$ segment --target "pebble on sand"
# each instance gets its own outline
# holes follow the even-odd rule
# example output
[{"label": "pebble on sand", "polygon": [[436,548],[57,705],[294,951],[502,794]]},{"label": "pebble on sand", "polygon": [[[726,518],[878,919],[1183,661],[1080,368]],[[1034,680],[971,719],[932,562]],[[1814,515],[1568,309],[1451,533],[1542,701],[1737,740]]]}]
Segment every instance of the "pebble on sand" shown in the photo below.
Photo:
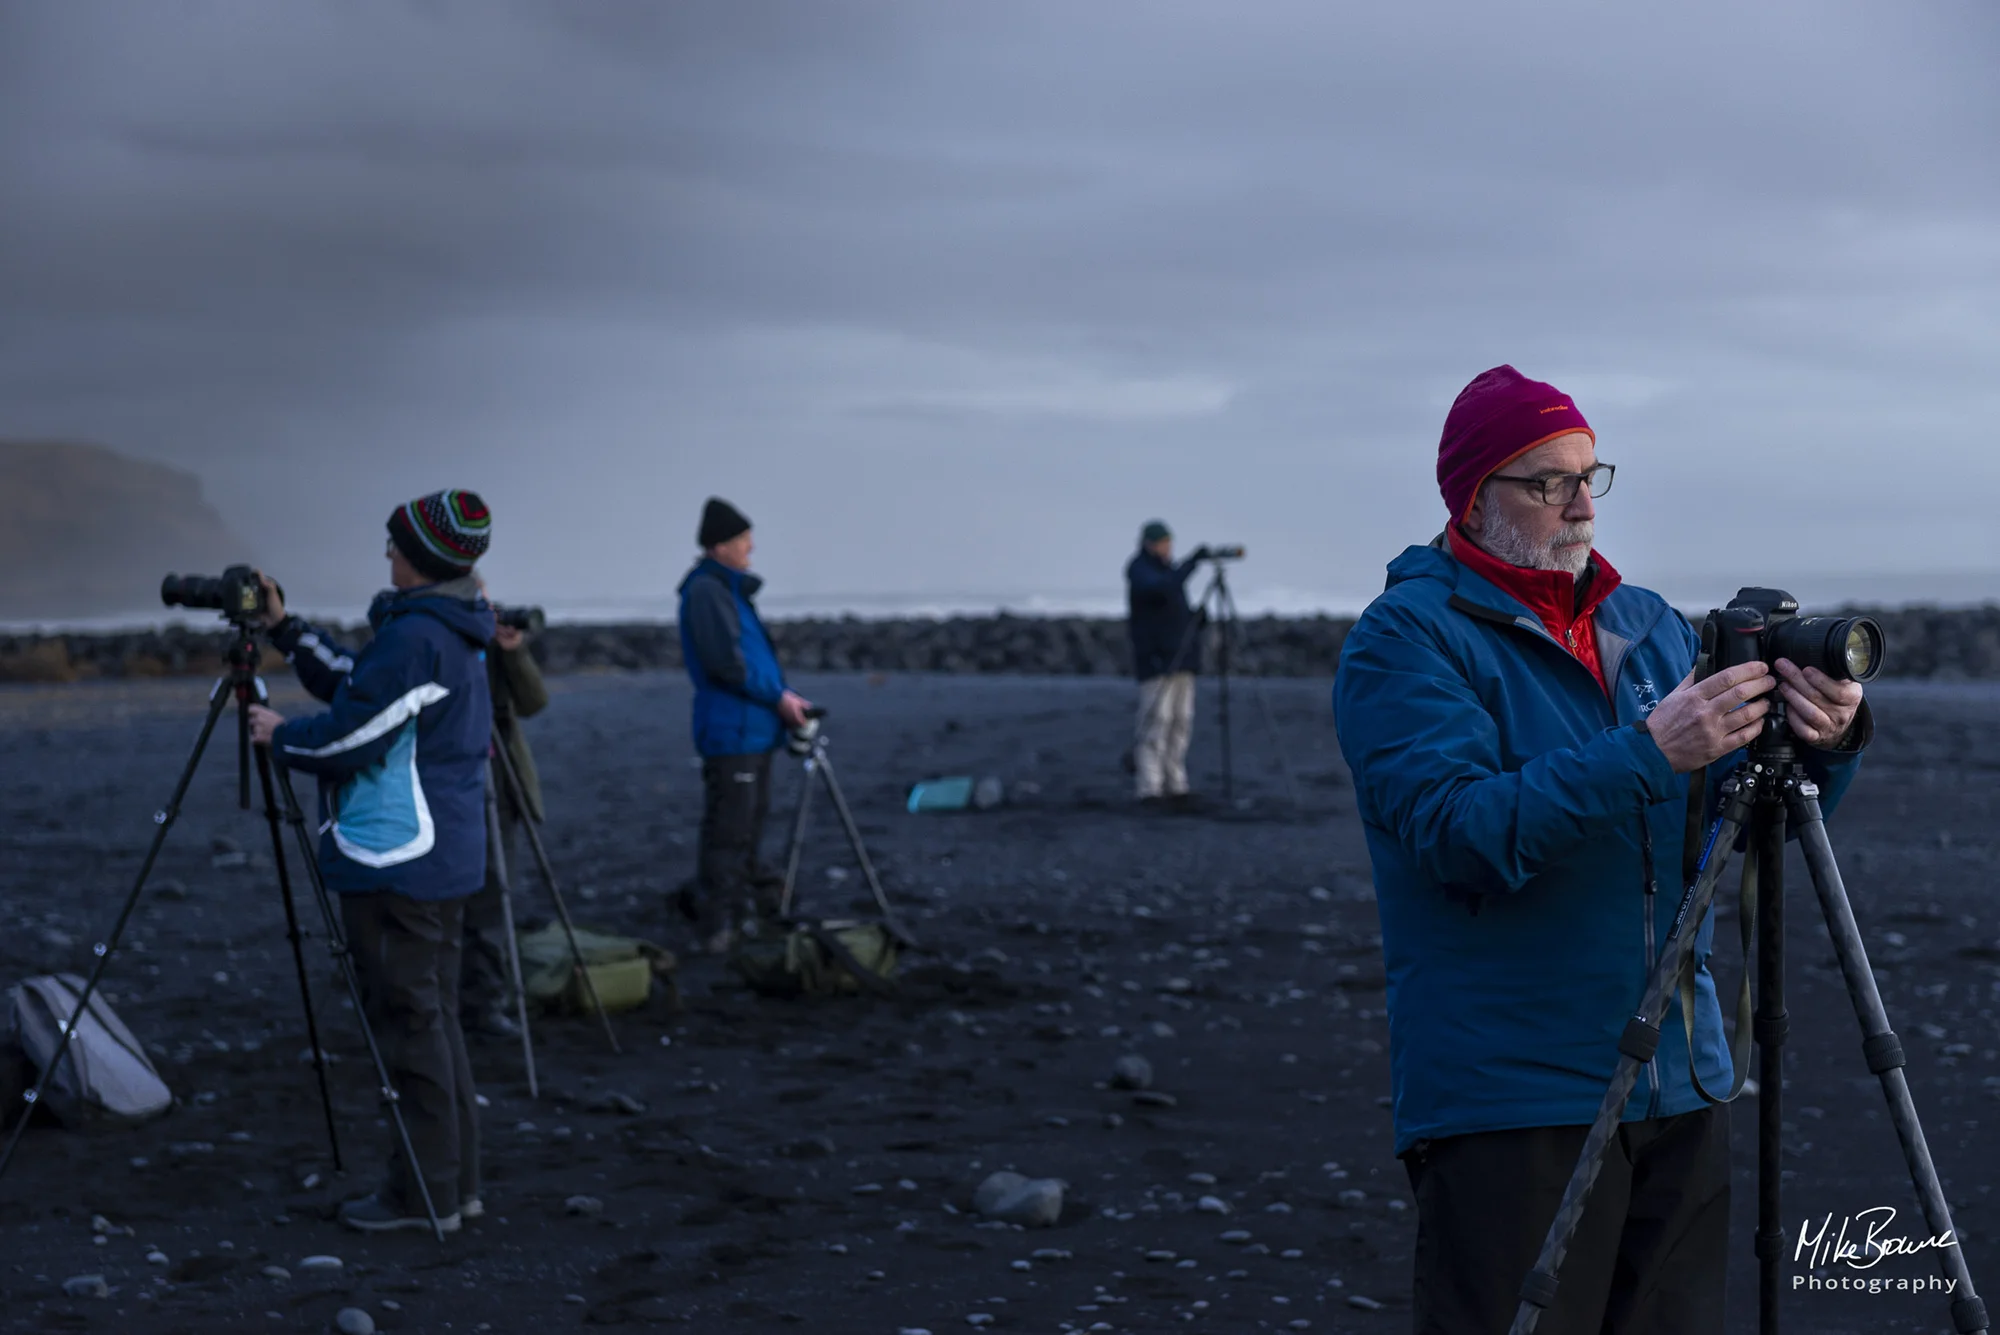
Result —
[{"label": "pebble on sand", "polygon": [[594,1216],[603,1214],[604,1204],[600,1199],[585,1195],[574,1195],[565,1200],[565,1211],[571,1215]]},{"label": "pebble on sand", "polygon": [[1029,1179],[1018,1173],[1002,1171],[991,1174],[976,1190],[973,1202],[975,1210],[993,1220],[1030,1227],[1046,1227],[1055,1225],[1061,1214],[1066,1183],[1059,1179]]},{"label": "pebble on sand", "polygon": [[343,1263],[340,1257],[322,1254],[305,1257],[299,1263],[299,1268],[305,1270],[337,1270],[342,1268]]},{"label": "pebble on sand", "polygon": [[349,1307],[340,1309],[335,1318],[335,1325],[340,1335],[374,1335],[377,1326],[369,1313],[359,1308]]},{"label": "pebble on sand", "polygon": [[269,1265],[262,1268],[261,1273],[264,1277],[276,1281],[288,1281],[291,1277],[289,1270],[281,1266],[275,1265]]},{"label": "pebble on sand", "polygon": [[1144,1056],[1137,1054],[1124,1054],[1114,1062],[1111,1073],[1110,1082],[1114,1088],[1124,1090],[1145,1090],[1150,1088],[1154,1077],[1152,1066]]},{"label": "pebble on sand", "polygon": [[65,1295],[72,1298],[90,1298],[107,1299],[110,1295],[109,1287],[103,1275],[99,1274],[89,1274],[70,1277],[63,1282],[62,1288]]},{"label": "pebble on sand", "polygon": [[1218,1197],[1210,1195],[1200,1196],[1197,1207],[1200,1212],[1221,1215],[1228,1215],[1233,1211],[1227,1202]]},{"label": "pebble on sand", "polygon": [[1383,1309],[1383,1303],[1360,1294],[1349,1295],[1347,1301],[1349,1306],[1360,1310],[1371,1311],[1379,1311]]}]

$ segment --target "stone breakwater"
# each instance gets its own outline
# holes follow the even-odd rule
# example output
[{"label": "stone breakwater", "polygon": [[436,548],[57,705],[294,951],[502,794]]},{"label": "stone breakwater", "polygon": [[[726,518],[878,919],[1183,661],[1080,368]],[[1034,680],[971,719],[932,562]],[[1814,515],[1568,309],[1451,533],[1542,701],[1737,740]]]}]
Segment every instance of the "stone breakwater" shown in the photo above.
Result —
[{"label": "stone breakwater", "polygon": [[[769,627],[783,662],[793,671],[854,671],[1121,676],[1130,670],[1126,628],[1122,619],[998,616],[895,620],[807,619],[771,622]],[[0,681],[42,681],[217,674],[225,639],[215,628],[176,626],[150,631],[0,636]],[[1954,680],[2000,678],[2000,606],[1970,609],[1904,609],[1870,612],[1883,624],[1888,644],[1885,676]],[[533,642],[537,659],[552,673],[677,668],[682,664],[677,630],[670,622],[591,625],[553,624]],[[1238,622],[1230,664],[1232,672],[1275,677],[1331,677],[1352,619],[1327,617],[1296,618],[1262,617]],[[343,631],[343,642],[357,647],[369,638],[365,625]],[[1212,629],[1205,663],[1212,672],[1217,661]],[[275,655],[266,653],[266,671],[282,670]]]}]

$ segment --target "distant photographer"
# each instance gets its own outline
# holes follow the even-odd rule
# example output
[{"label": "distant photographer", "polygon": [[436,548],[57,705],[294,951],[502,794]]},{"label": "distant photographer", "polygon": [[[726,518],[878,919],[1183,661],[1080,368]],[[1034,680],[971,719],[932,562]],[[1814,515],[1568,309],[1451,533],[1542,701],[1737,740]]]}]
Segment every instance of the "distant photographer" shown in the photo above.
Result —
[{"label": "distant photographer", "polygon": [[[320,777],[320,864],[328,890],[339,893],[346,941],[359,975],[369,1019],[398,1090],[410,1140],[439,1220],[448,1232],[481,1213],[477,1105],[457,1007],[465,903],[484,883],[486,868],[485,786],[493,713],[483,655],[496,626],[472,569],[489,544],[490,515],[477,494],[454,489],[425,496],[396,509],[388,522],[391,588],[376,596],[368,612],[374,638],[358,655],[344,650],[323,630],[286,613],[277,585],[266,576],[266,626],[308,691],[331,706],[325,713],[289,721],[261,705],[251,708],[253,740],[271,745],[275,759]],[[372,1195],[342,1205],[340,1221],[362,1231],[429,1228],[418,1183],[398,1144],[383,1183]]]},{"label": "distant photographer", "polygon": [[540,785],[533,755],[519,721],[540,714],[550,700],[540,669],[528,646],[529,630],[499,622],[485,659],[495,735],[519,781],[521,802],[517,807],[496,756],[494,770],[500,830],[500,859],[489,858],[484,887],[465,904],[465,949],[460,1004],[461,1025],[466,1033],[511,1041],[520,1038],[519,1026],[511,1013],[514,1001],[507,939],[508,917],[501,899],[518,881],[520,862],[517,852],[522,821],[544,819]]},{"label": "distant photographer", "polygon": [[[1345,643],[1334,691],[1336,719],[1374,867],[1387,978],[1396,1143],[1416,1195],[1415,1330],[1436,1335],[1506,1331],[1618,1059],[1618,1041],[1678,908],[1691,775],[1711,765],[1710,797],[1779,696],[1829,812],[1839,801],[1871,732],[1860,686],[1787,661],[1742,663],[1695,682],[1696,632],[1656,594],[1630,586],[1594,548],[1594,499],[1609,491],[1613,470],[1596,459],[1596,438],[1570,396],[1503,366],[1476,377],[1449,410],[1436,468],[1450,524],[1429,546],[1407,548]],[[1540,1332],[1680,1332],[1722,1330],[1729,1210],[1727,1104],[1709,1106],[1694,1086],[1685,1028],[1675,1004],[1600,1175]],[[1728,1091],[1732,1064],[1708,961],[1713,921],[1698,933],[1694,1063],[1704,1089]]]},{"label": "distant photographer", "polygon": [[1203,613],[1190,605],[1185,586],[1201,562],[1210,556],[1208,547],[1199,547],[1177,566],[1173,561],[1173,536],[1165,523],[1155,519],[1142,527],[1139,550],[1125,568],[1128,591],[1128,622],[1134,673],[1139,689],[1133,752],[1137,799],[1148,804],[1186,801],[1190,792],[1185,760],[1191,737],[1196,677],[1200,670]]},{"label": "distant photographer", "polygon": [[703,765],[704,803],[695,893],[681,905],[692,912],[705,949],[712,954],[726,954],[744,917],[775,906],[777,879],[760,865],[759,851],[768,810],[772,752],[783,744],[785,731],[803,726],[810,703],[787,688],[775,650],[753,603],[763,581],[748,570],[754,542],[750,521],[726,501],[712,497],[705,505],[697,536],[703,554],[681,584],[678,624],[686,670],[693,685],[692,732]]}]

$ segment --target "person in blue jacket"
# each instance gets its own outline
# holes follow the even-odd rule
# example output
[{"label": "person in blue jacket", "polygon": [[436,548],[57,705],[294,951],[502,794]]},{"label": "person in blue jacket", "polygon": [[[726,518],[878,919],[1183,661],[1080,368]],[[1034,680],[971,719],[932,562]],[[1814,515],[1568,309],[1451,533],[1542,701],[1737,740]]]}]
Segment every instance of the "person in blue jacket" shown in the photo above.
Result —
[{"label": "person in blue jacket", "polygon": [[[1434,1335],[1506,1331],[1617,1061],[1617,1046],[1678,905],[1691,774],[1710,768],[1710,795],[1763,725],[1775,690],[1831,812],[1872,730],[1859,686],[1787,662],[1743,664],[1695,682],[1698,635],[1660,596],[1626,583],[1595,549],[1595,504],[1613,477],[1573,399],[1502,366],[1469,383],[1448,414],[1436,467],[1450,522],[1434,543],[1405,550],[1344,644],[1332,702],[1374,870],[1387,980],[1395,1143],[1416,1195],[1415,1330]],[[1677,1004],[1612,1143],[1541,1333],[1721,1330],[1729,1212],[1728,1108],[1697,1091],[1729,1091],[1732,1065],[1708,960],[1713,924],[1700,929],[1692,1056]]]},{"label": "person in blue jacket", "polygon": [[[433,1205],[448,1232],[481,1213],[477,1096],[458,1017],[464,905],[486,881],[485,784],[492,718],[485,651],[496,625],[473,570],[490,541],[490,514],[476,493],[454,490],[429,494],[398,508],[388,521],[391,588],[376,596],[367,614],[373,637],[358,654],[339,647],[328,632],[286,612],[275,582],[265,576],[269,636],[326,712],[290,720],[263,706],[252,706],[252,735],[281,765],[319,777],[319,862],[327,888],[339,895],[345,936],[358,972],[369,1022],[397,1087],[410,1141]],[[340,1208],[342,1223],[365,1232],[429,1227],[414,1169],[393,1139],[390,1166],[379,1189]]]},{"label": "person in blue jacket", "polygon": [[681,908],[695,917],[705,950],[717,955],[728,951],[742,919],[767,902],[778,879],[762,867],[758,857],[769,804],[771,757],[788,730],[802,726],[811,703],[788,689],[774,647],[752,601],[763,582],[749,570],[754,538],[749,520],[725,500],[711,497],[705,504],[697,535],[703,554],[680,584],[679,632],[685,668],[693,685],[692,736],[703,765],[704,807],[694,893],[682,892]]}]

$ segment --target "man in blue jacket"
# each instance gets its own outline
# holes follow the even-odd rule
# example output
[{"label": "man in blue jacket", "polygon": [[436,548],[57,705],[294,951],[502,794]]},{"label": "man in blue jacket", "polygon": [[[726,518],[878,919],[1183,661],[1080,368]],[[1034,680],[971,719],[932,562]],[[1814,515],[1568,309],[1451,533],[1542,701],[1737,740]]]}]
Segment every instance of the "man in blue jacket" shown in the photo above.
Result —
[{"label": "man in blue jacket", "polygon": [[763,582],[748,571],[754,543],[750,521],[726,501],[711,497],[703,509],[697,540],[704,553],[680,585],[679,631],[685,667],[694,688],[692,711],[693,740],[702,758],[705,796],[695,897],[681,906],[694,912],[705,949],[716,955],[728,951],[741,918],[757,908],[776,880],[757,861],[768,810],[771,758],[787,730],[803,725],[809,702],[787,688],[774,648],[752,601]]},{"label": "man in blue jacket", "polygon": [[[1761,727],[1775,689],[1831,811],[1871,731],[1860,687],[1787,662],[1746,664],[1693,681],[1698,636],[1659,596],[1626,583],[1593,546],[1595,505],[1613,476],[1573,399],[1502,366],[1478,376],[1453,403],[1440,444],[1437,474],[1450,522],[1433,544],[1406,549],[1345,643],[1333,693],[1336,720],[1373,863],[1387,977],[1396,1142],[1416,1195],[1415,1328],[1429,1335],[1505,1332],[1618,1058],[1616,1046],[1678,905],[1690,775],[1713,765],[1710,794]],[[1667,1015],[1659,1049],[1627,1110],[1539,1331],[1634,1334],[1721,1330],[1729,1204],[1727,1104],[1709,1106],[1695,1087],[1728,1091],[1732,1065],[1707,960],[1713,925],[1700,930],[1692,1061],[1682,1019]]]},{"label": "man in blue jacket", "polygon": [[1185,584],[1210,551],[1204,545],[1175,565],[1172,533],[1164,522],[1153,519],[1142,528],[1139,550],[1127,564],[1128,627],[1139,694],[1133,752],[1137,799],[1147,803],[1184,799],[1190,794],[1185,760],[1192,732],[1195,680],[1200,668],[1201,611],[1190,606]]},{"label": "man in blue jacket", "polygon": [[[472,571],[489,544],[490,514],[476,493],[456,490],[429,494],[395,510],[388,523],[391,585],[368,609],[373,638],[357,655],[338,647],[327,632],[286,613],[274,582],[266,577],[269,634],[309,692],[330,705],[324,713],[288,721],[268,708],[252,706],[253,741],[269,745],[280,764],[319,776],[320,865],[328,889],[339,894],[346,939],[359,975],[370,1024],[399,1092],[401,1109],[432,1203],[447,1232],[481,1213],[477,1104],[458,1013],[464,904],[484,884],[486,860],[485,784],[492,715],[484,650],[495,634],[495,620]],[[390,1167],[376,1193],[342,1206],[341,1222],[366,1232],[429,1227],[415,1172],[393,1141]]]}]

